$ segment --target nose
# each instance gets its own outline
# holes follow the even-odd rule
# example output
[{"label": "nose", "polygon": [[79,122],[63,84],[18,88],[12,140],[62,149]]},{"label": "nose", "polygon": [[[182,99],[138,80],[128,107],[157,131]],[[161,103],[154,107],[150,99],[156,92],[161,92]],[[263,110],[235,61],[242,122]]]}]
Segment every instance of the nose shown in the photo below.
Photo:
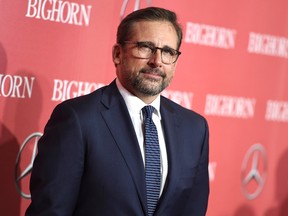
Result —
[{"label": "nose", "polygon": [[156,48],[155,52],[154,52],[149,60],[149,65],[154,65],[154,67],[158,67],[162,65],[162,57],[161,50],[160,48]]}]

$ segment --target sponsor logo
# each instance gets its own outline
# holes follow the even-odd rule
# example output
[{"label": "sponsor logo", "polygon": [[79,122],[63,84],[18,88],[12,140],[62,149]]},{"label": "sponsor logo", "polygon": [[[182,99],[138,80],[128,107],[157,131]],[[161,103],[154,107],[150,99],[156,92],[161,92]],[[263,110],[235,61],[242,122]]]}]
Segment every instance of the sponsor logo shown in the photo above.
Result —
[{"label": "sponsor logo", "polygon": [[192,107],[193,97],[193,93],[191,92],[173,91],[174,90],[165,90],[160,94],[170,99],[176,103],[177,103],[188,109],[191,109]]},{"label": "sponsor logo", "polygon": [[273,36],[273,35],[262,34],[251,32],[249,35],[248,52],[251,53],[260,54],[278,57],[284,58],[288,58],[288,38],[282,37]]},{"label": "sponsor logo", "polygon": [[[123,19],[125,15],[124,15],[127,8],[127,7],[129,0],[123,0],[123,1],[120,13],[120,20],[122,20]],[[137,10],[140,9],[140,4],[141,0],[135,0],[134,9],[135,12]],[[147,7],[151,6],[151,0],[146,0],[145,3],[146,1],[146,5]]]},{"label": "sponsor logo", "polygon": [[288,102],[286,101],[278,101],[268,100],[267,102],[265,119],[268,121],[269,121],[288,122]]},{"label": "sponsor logo", "polygon": [[235,47],[236,35],[237,31],[233,29],[229,29],[221,27],[202,24],[195,23],[191,22],[187,22],[186,25],[186,30],[184,40],[184,42],[189,43],[197,44],[201,45],[210,46],[218,48],[228,49],[232,49]]},{"label": "sponsor logo", "polygon": [[54,79],[54,83],[53,94],[51,100],[54,101],[63,101],[68,99],[73,98],[90,93],[95,90],[105,85],[101,83],[94,83],[78,81],[73,80],[73,81],[64,80]]},{"label": "sponsor logo", "polygon": [[91,12],[92,6],[88,5],[81,4],[74,2],[58,0],[28,0],[27,11],[25,16],[30,18],[41,19],[46,21],[50,21],[68,24],[76,25],[81,26],[86,25],[84,26],[89,26]]},{"label": "sponsor logo", "polygon": [[206,101],[204,113],[207,115],[211,115],[228,117],[241,118],[247,119],[248,118],[253,118],[255,109],[256,100],[253,98],[236,97],[221,95],[214,95],[208,94],[206,97]]},{"label": "sponsor logo", "polygon": [[247,152],[242,163],[241,172],[241,181],[242,191],[246,199],[251,200],[257,198],[263,190],[267,175],[267,157],[266,152],[264,148],[261,144],[254,144]]},{"label": "sponsor logo", "polygon": [[15,75],[8,75],[0,74],[0,97],[21,98],[32,98],[33,86],[35,78],[36,77],[31,77]]},{"label": "sponsor logo", "polygon": [[209,162],[208,170],[209,172],[209,178],[210,182],[211,182],[215,181],[216,175],[216,170],[217,162]]},{"label": "sponsor logo", "polygon": [[34,160],[36,156],[37,152],[37,147],[38,141],[42,135],[43,134],[39,132],[35,132],[28,136],[22,144],[18,154],[17,154],[15,170],[15,179],[16,187],[18,192],[22,197],[26,199],[30,199],[31,197],[30,193],[23,190],[28,190],[29,186],[29,175],[31,172]]}]

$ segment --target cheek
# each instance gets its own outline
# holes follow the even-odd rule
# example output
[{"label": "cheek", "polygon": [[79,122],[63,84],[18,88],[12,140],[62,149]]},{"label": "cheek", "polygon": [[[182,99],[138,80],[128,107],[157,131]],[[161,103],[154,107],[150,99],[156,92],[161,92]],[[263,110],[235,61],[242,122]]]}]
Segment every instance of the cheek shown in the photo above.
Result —
[{"label": "cheek", "polygon": [[170,68],[166,70],[166,74],[167,78],[172,78],[174,76],[175,70],[176,69],[175,66],[171,66]]},{"label": "cheek", "polygon": [[123,61],[123,66],[126,70],[131,72],[132,73],[139,73],[140,70],[144,67],[145,63],[145,62],[142,61],[144,60],[138,60],[132,59],[134,60],[126,59],[127,60]]}]

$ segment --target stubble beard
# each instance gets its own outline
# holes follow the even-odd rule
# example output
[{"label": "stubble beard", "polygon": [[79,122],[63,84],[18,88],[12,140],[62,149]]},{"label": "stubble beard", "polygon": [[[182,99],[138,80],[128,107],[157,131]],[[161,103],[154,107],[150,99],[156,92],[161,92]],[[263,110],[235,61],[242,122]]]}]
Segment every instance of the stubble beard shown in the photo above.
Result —
[{"label": "stubble beard", "polygon": [[[167,78],[166,74],[163,72],[157,69],[142,69],[137,76],[131,77],[130,78],[131,84],[134,89],[140,93],[147,96],[154,96],[159,94],[169,85],[172,78]],[[158,75],[162,77],[162,80],[150,78],[144,77],[142,73],[153,73]]]}]

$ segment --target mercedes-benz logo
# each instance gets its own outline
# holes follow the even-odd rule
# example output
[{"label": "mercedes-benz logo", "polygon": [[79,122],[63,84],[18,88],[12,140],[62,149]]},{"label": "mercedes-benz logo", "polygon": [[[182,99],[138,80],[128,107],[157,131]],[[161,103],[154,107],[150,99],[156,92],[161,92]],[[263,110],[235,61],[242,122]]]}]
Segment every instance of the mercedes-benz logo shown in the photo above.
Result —
[{"label": "mercedes-benz logo", "polygon": [[[129,0],[123,0],[123,1],[120,13],[120,20],[122,20],[124,16]],[[134,11],[138,10],[139,8],[140,10],[140,1],[142,0],[135,0]],[[146,0],[146,3],[147,7],[151,5],[151,0]]]},{"label": "mercedes-benz logo", "polygon": [[24,141],[17,155],[16,161],[15,172],[15,179],[16,187],[18,192],[23,198],[30,199],[31,197],[30,193],[29,192],[25,192],[20,188],[29,188],[28,184],[27,187],[21,187],[20,185],[21,181],[25,182],[27,184],[29,183],[29,180],[24,177],[27,177],[29,173],[31,173],[32,168],[34,159],[35,159],[37,152],[37,147],[38,141],[42,135],[43,134],[39,132],[35,132],[28,136]]},{"label": "mercedes-benz logo", "polygon": [[267,157],[265,149],[262,145],[257,143],[250,147],[250,148],[247,152],[242,163],[241,174],[242,190],[245,197],[250,200],[255,199],[262,191],[266,180],[267,174]]}]

